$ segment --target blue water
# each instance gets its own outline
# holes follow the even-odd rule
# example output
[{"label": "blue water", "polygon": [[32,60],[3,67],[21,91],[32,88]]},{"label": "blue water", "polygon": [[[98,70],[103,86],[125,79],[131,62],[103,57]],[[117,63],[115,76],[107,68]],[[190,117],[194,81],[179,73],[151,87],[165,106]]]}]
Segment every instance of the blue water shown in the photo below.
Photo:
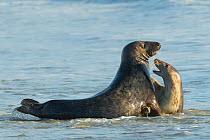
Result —
[{"label": "blue water", "polygon": [[[208,139],[210,136],[209,130],[210,118],[209,103],[210,95],[210,11],[210,0],[0,0],[0,111],[0,135],[2,140],[15,139],[126,139]],[[10,119],[13,109],[20,105],[20,101],[25,98],[31,98],[43,102],[53,99],[78,99],[92,96],[107,87],[113,79],[116,73],[120,63],[120,57],[123,47],[130,42],[137,40],[146,40],[157,41],[161,43],[162,47],[159,53],[150,60],[151,74],[162,83],[162,79],[151,73],[154,68],[153,59],[158,58],[171,64],[180,72],[183,80],[184,98],[184,113],[166,117],[145,118],[131,117],[122,117],[114,119],[79,119],[64,121],[53,120],[35,121],[14,121]]]}]

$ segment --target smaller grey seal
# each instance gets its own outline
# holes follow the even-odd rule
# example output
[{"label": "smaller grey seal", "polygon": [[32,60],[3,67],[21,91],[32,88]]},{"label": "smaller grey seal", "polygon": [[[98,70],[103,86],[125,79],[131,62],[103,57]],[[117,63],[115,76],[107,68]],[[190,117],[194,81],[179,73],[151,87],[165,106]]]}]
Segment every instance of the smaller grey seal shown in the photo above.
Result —
[{"label": "smaller grey seal", "polygon": [[155,59],[154,62],[156,66],[160,71],[153,71],[155,74],[162,77],[165,85],[165,87],[161,85],[158,81],[153,78],[152,79],[153,83],[155,87],[156,93],[156,97],[158,101],[159,105],[161,109],[162,113],[169,114],[173,115],[171,114],[181,113],[183,110],[183,97],[182,80],[180,75],[178,71],[171,65],[158,59]]}]

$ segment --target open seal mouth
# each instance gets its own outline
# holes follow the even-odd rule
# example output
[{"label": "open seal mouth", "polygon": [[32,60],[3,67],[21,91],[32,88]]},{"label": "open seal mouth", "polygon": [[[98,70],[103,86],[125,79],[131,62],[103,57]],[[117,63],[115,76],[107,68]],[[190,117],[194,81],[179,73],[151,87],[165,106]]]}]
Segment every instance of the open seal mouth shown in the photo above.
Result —
[{"label": "open seal mouth", "polygon": [[157,52],[161,47],[161,45],[157,46],[156,47],[156,48],[152,50],[147,54],[151,57],[157,54]]},{"label": "open seal mouth", "polygon": [[147,54],[151,57],[157,54],[157,52],[158,51],[154,50],[149,53]]},{"label": "open seal mouth", "polygon": [[160,76],[161,72],[161,71],[160,67],[162,63],[161,64],[161,60],[157,59],[155,59],[154,62],[155,65],[159,70],[160,71],[154,70],[153,71],[155,74]]}]

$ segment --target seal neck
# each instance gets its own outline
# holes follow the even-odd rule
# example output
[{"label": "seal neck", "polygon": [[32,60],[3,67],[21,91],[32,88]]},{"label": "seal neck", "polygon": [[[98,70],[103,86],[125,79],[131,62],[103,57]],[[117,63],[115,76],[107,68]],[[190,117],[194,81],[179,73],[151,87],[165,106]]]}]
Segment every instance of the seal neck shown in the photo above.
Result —
[{"label": "seal neck", "polygon": [[148,59],[151,57],[147,54],[142,53],[140,58],[144,61],[147,61],[148,63]]},{"label": "seal neck", "polygon": [[121,62],[121,66],[127,69],[129,68],[133,69],[132,68],[137,66],[140,65],[145,65],[149,70],[149,64],[148,60],[149,58],[144,55],[141,56],[137,58],[134,59],[136,60],[129,59],[125,60],[127,59],[122,59]]},{"label": "seal neck", "polygon": [[150,56],[148,54],[144,54],[142,53],[138,59],[138,64],[145,64],[149,69],[149,62],[148,61]]},{"label": "seal neck", "polygon": [[[179,94],[182,92],[179,90],[182,90],[182,83],[181,78],[179,74],[172,74],[174,75],[170,75],[170,77],[163,77],[164,81],[165,88],[164,89],[165,96],[169,98],[170,96],[174,96],[176,95],[175,93]],[[173,91],[173,95],[172,93]]]},{"label": "seal neck", "polygon": [[147,61],[140,61],[139,65],[140,64],[142,64],[146,65],[147,68],[150,69],[149,66],[149,62]]},{"label": "seal neck", "polygon": [[149,62],[147,61],[140,60],[142,61],[129,62],[128,60],[125,64],[125,62],[121,62],[120,66],[118,70],[118,73],[122,73],[124,75],[128,75],[133,73],[135,76],[138,72],[142,72],[142,70],[149,70]]}]

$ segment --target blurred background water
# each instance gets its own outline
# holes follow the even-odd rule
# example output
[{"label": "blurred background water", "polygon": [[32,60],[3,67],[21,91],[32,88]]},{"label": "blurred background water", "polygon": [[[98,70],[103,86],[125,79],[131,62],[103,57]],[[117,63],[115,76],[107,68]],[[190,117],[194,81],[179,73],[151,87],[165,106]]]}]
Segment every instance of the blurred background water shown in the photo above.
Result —
[{"label": "blurred background water", "polygon": [[[209,89],[210,80],[210,0],[0,0],[0,103],[0,130],[1,139],[95,139],[208,139],[210,136],[210,110],[210,87]],[[20,105],[20,101],[25,98],[31,98],[43,102],[53,99],[70,99],[90,97],[108,86],[113,79],[119,66],[121,51],[125,45],[136,40],[146,40],[157,41],[161,43],[162,47],[158,55],[154,56],[150,61],[151,70],[155,69],[153,62],[154,58],[158,58],[171,64],[179,71],[182,77],[185,101],[184,108],[184,113],[166,117],[143,118],[133,117],[122,117],[114,119],[79,119],[64,121],[53,120],[35,121],[15,121],[10,119],[13,109]],[[152,76],[162,82],[160,78],[155,75],[151,72]]]}]

